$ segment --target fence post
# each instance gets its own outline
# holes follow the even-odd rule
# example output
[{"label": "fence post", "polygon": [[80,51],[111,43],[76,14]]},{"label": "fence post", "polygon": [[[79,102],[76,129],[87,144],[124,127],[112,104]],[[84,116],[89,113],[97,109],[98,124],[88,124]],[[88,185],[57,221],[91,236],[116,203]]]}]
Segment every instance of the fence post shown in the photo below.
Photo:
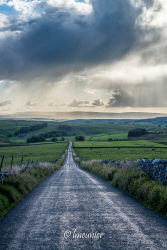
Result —
[{"label": "fence post", "polygon": [[11,163],[11,168],[12,170],[13,162],[13,156],[12,154]]},{"label": "fence post", "polygon": [[26,166],[22,168],[24,169],[21,171],[25,172],[29,165],[30,160],[28,160]]},{"label": "fence post", "polygon": [[30,160],[28,160],[27,163],[26,168],[28,168]]},{"label": "fence post", "polygon": [[36,165],[37,168],[39,161],[37,159],[35,166]]},{"label": "fence post", "polygon": [[3,155],[1,160],[0,167],[0,172],[3,166],[4,156],[5,155]]},{"label": "fence post", "polygon": [[21,162],[20,163],[20,167],[23,163],[23,158],[24,158],[22,154]]}]

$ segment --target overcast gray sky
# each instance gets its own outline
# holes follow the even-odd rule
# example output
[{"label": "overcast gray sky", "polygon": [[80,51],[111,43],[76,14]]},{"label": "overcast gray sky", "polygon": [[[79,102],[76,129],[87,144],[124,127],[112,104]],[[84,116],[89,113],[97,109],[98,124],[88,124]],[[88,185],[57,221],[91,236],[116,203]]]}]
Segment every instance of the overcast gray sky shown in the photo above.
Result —
[{"label": "overcast gray sky", "polygon": [[72,111],[123,112],[132,111],[142,111],[167,113],[167,1],[163,0],[84,0],[80,1],[70,0],[31,0],[27,1],[19,0],[0,0],[0,115],[19,112],[35,112]]}]

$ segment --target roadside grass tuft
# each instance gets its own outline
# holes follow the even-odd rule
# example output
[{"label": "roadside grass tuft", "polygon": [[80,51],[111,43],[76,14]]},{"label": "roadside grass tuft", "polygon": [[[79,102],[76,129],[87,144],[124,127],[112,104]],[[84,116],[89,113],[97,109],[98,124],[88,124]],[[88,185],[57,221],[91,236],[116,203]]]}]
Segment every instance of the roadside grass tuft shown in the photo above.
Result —
[{"label": "roadside grass tuft", "polygon": [[4,211],[7,206],[8,208],[9,204],[9,199],[4,195],[0,194],[0,211]]},{"label": "roadside grass tuft", "polygon": [[152,179],[143,171],[137,167],[129,167],[125,168],[117,166],[97,164],[89,164],[89,162],[81,162],[80,164],[81,168],[91,172],[101,177],[106,180],[110,181],[112,185],[116,187],[122,191],[134,197],[134,198],[142,203],[148,208],[154,211],[167,218],[167,186],[163,185],[160,183]]},{"label": "roadside grass tuft", "polygon": [[6,184],[7,185],[0,185],[0,193],[8,198],[9,202],[12,202],[10,203],[18,201],[20,198],[20,194],[17,189],[11,186]]},{"label": "roadside grass tuft", "polygon": [[24,172],[20,172],[16,175],[14,175],[10,176],[5,179],[3,184],[0,184],[0,218],[2,218],[14,205],[33,189],[37,184],[57,170],[60,169],[63,164],[65,155],[56,164],[52,164],[45,166],[40,166],[36,168],[29,168]]}]

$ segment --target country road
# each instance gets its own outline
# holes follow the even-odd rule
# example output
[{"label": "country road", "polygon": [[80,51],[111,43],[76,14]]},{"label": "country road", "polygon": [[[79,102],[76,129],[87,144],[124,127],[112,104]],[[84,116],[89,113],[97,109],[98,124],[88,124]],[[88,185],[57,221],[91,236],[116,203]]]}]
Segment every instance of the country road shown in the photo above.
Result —
[{"label": "country road", "polygon": [[167,250],[167,221],[150,211],[133,199],[119,191],[106,182],[78,168],[73,159],[71,148],[69,147],[67,158],[63,167],[41,183],[9,212],[7,216],[0,222],[0,250],[5,250],[9,249],[16,250],[54,250],[58,249],[63,250],[83,249],[87,250],[96,249],[105,249],[109,250],[128,249],[144,250],[148,249]]}]

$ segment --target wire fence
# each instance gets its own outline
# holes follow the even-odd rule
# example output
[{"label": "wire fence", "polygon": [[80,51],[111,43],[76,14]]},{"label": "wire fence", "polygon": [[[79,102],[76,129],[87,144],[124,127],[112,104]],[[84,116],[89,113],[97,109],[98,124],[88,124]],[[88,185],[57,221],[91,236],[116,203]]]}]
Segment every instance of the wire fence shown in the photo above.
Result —
[{"label": "wire fence", "polygon": [[[53,165],[53,163],[47,162],[36,160],[36,161],[28,159],[23,165],[24,157],[25,156],[21,156],[20,164],[16,165],[13,164],[14,160],[14,156],[11,156],[10,163],[8,167],[5,167],[3,170],[3,165],[5,157],[4,154],[1,158],[0,163],[0,182],[2,185],[6,177],[13,176],[15,176],[26,171],[29,168],[37,168],[39,166],[48,166],[46,167]],[[56,162],[55,160],[55,162],[54,165]]]}]

